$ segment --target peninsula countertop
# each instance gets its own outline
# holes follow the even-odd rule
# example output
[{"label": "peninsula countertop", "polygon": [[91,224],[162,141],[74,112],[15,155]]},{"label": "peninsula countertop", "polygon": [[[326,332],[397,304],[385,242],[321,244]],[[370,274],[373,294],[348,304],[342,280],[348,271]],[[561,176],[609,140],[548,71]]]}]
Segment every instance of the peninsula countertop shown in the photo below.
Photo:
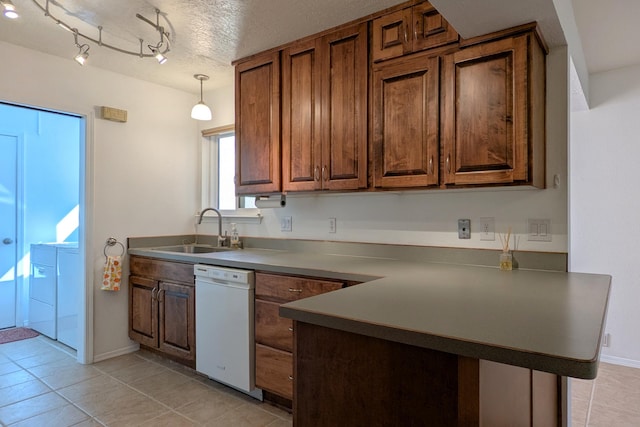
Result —
[{"label": "peninsula countertop", "polygon": [[173,260],[290,274],[296,274],[365,282],[361,284],[283,305],[279,314],[294,320],[455,354],[509,364],[576,378],[593,379],[596,375],[612,277],[606,275],[528,270],[501,271],[496,267],[485,267],[409,261],[390,258],[254,249],[203,254],[177,254],[138,248],[129,250],[129,254]]}]

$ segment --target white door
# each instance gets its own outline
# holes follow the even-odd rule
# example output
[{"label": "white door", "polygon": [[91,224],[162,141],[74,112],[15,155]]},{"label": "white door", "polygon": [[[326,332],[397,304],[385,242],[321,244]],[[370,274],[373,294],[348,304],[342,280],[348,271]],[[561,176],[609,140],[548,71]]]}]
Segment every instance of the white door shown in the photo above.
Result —
[{"label": "white door", "polygon": [[17,149],[18,141],[16,136],[0,134],[0,328],[5,328],[15,326],[16,314],[16,238],[17,228],[16,224],[17,216],[16,204],[17,162]]}]

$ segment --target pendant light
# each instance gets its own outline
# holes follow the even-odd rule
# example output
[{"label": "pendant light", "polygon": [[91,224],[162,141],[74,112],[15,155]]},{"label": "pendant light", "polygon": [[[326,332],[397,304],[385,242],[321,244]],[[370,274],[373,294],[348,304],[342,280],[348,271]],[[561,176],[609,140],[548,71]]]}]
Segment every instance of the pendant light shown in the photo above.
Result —
[{"label": "pendant light", "polygon": [[11,19],[15,19],[19,17],[19,15],[15,8],[15,7],[11,1],[12,0],[2,0],[0,3],[3,7],[3,15],[7,18]]},{"label": "pendant light", "polygon": [[192,118],[198,120],[211,120],[212,114],[210,109],[203,101],[203,82],[209,79],[208,75],[199,74],[195,74],[194,78],[200,81],[200,101],[192,108],[191,115]]}]

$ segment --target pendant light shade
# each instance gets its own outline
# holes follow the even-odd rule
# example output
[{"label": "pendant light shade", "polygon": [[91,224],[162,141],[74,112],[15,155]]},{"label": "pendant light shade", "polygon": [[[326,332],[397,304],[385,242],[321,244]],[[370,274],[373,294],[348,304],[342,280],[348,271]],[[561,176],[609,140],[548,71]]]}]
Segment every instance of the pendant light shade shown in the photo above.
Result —
[{"label": "pendant light shade", "polygon": [[200,80],[200,101],[192,108],[191,115],[192,118],[198,120],[211,120],[212,114],[210,109],[203,101],[203,81],[210,79],[207,75],[199,74],[195,74],[194,77],[195,79]]},{"label": "pendant light shade", "polygon": [[15,7],[11,1],[12,0],[2,0],[0,3],[3,7],[3,15],[7,18],[11,19],[15,19],[19,17],[19,15],[15,8]]}]

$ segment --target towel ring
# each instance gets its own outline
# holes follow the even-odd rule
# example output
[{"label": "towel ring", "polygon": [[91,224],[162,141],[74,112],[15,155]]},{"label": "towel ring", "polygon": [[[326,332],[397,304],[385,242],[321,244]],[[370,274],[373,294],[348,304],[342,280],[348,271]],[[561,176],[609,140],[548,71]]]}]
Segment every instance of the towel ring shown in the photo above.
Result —
[{"label": "towel ring", "polygon": [[126,251],[126,250],[123,244],[116,239],[112,237],[109,237],[106,241],[103,251],[105,258],[107,258],[108,260],[107,249],[108,247],[112,247],[116,245],[120,245],[121,251],[120,256],[124,255]]}]

